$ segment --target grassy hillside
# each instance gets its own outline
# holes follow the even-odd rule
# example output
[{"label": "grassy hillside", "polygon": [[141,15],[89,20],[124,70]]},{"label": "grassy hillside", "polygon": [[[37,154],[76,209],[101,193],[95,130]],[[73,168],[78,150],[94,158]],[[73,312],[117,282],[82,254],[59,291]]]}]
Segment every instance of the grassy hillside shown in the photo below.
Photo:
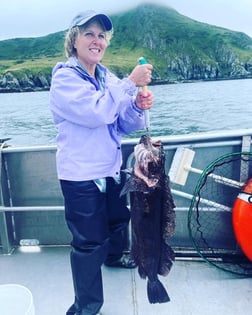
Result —
[{"label": "grassy hillside", "polygon": [[51,71],[52,66],[60,59],[64,58],[63,44],[65,32],[62,31],[42,37],[34,38],[20,38],[0,41],[0,73],[3,73],[7,71],[16,72],[24,70],[28,70],[35,74],[40,71],[44,71],[46,72]]},{"label": "grassy hillside", "polygon": [[[126,75],[133,67],[140,56],[144,56],[155,66],[156,77],[166,78],[168,69],[176,62],[178,67],[182,63],[188,67],[188,63],[194,67],[214,67],[221,62],[226,63],[234,62],[229,58],[240,59],[238,63],[252,65],[252,39],[243,33],[230,31],[230,30],[198,22],[180,14],[169,7],[147,4],[139,6],[132,10],[111,16],[114,26],[114,36],[104,58],[103,63],[120,76]],[[65,60],[63,45],[65,31],[61,31],[44,37],[32,38],[22,38],[0,41],[0,74],[11,72],[17,74],[28,71],[34,74],[40,72],[48,74],[57,61]],[[226,72],[230,71],[228,66]]]}]

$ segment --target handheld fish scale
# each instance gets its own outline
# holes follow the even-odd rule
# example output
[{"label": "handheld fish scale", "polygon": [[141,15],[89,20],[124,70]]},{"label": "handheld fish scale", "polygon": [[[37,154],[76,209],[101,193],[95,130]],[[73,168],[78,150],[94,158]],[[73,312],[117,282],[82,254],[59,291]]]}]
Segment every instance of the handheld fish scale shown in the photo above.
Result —
[{"label": "handheld fish scale", "polygon": [[[149,110],[145,110],[145,123],[147,134],[148,135],[150,135],[150,117]],[[138,63],[141,65],[147,64],[147,60],[143,57],[141,57],[138,59]],[[142,89],[142,91],[146,92],[148,89],[148,87],[147,86],[143,86]]]},{"label": "handheld fish scale", "polygon": [[[203,170],[198,169],[191,166],[196,152],[191,149],[183,147],[178,147],[174,155],[172,163],[169,171],[169,175],[171,182],[184,186],[186,183],[187,178],[189,174],[189,172],[193,172],[198,174],[202,174]],[[211,173],[207,176],[211,177],[217,181],[234,187],[241,187],[245,184],[240,182]]]}]

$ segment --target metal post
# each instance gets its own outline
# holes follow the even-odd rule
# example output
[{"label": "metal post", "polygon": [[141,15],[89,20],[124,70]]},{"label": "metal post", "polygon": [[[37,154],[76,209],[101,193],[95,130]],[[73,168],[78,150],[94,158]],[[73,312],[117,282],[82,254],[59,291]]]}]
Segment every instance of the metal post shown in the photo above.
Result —
[{"label": "metal post", "polygon": [[[249,166],[249,162],[248,164],[246,160],[241,159],[240,172],[240,180],[241,182],[245,182],[248,180]],[[251,150],[251,136],[243,136],[242,139],[242,146],[241,151],[244,152],[250,152]]]},{"label": "metal post", "polygon": [[[0,210],[0,237],[2,245],[2,250],[4,254],[8,254],[11,252],[11,248],[8,235],[8,231],[6,219],[6,214],[5,212]],[[2,143],[0,147],[0,206],[4,206],[3,189],[3,183],[2,172],[3,168],[2,157],[2,150],[4,146],[4,143]]]}]

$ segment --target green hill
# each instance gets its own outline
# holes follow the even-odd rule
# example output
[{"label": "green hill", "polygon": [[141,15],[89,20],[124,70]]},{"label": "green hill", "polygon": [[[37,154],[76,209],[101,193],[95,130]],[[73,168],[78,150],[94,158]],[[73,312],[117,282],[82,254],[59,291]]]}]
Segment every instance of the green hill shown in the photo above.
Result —
[{"label": "green hill", "polygon": [[[114,26],[114,36],[104,58],[103,63],[118,75],[122,77],[128,74],[136,63],[138,58],[143,55],[150,62],[154,65],[153,82],[168,81],[207,80],[242,78],[252,77],[252,38],[243,33],[231,31],[227,29],[199,22],[182,15],[170,7],[151,4],[145,4],[128,11],[111,16]],[[0,86],[3,90],[3,79],[8,74],[12,81],[16,78],[19,82],[25,74],[32,81],[39,73],[44,75],[47,81],[50,81],[51,70],[57,61],[65,60],[63,45],[65,30],[47,36],[35,38],[20,38],[0,41]]]}]

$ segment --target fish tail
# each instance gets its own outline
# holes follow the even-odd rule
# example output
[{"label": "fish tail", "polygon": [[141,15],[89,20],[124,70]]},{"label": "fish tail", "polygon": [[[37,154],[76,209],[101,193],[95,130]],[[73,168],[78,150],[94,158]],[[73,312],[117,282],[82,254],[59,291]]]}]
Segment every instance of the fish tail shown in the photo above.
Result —
[{"label": "fish tail", "polygon": [[171,301],[162,283],[157,279],[158,280],[152,281],[148,280],[147,285],[147,291],[148,299],[151,304],[158,303],[163,303]]}]

